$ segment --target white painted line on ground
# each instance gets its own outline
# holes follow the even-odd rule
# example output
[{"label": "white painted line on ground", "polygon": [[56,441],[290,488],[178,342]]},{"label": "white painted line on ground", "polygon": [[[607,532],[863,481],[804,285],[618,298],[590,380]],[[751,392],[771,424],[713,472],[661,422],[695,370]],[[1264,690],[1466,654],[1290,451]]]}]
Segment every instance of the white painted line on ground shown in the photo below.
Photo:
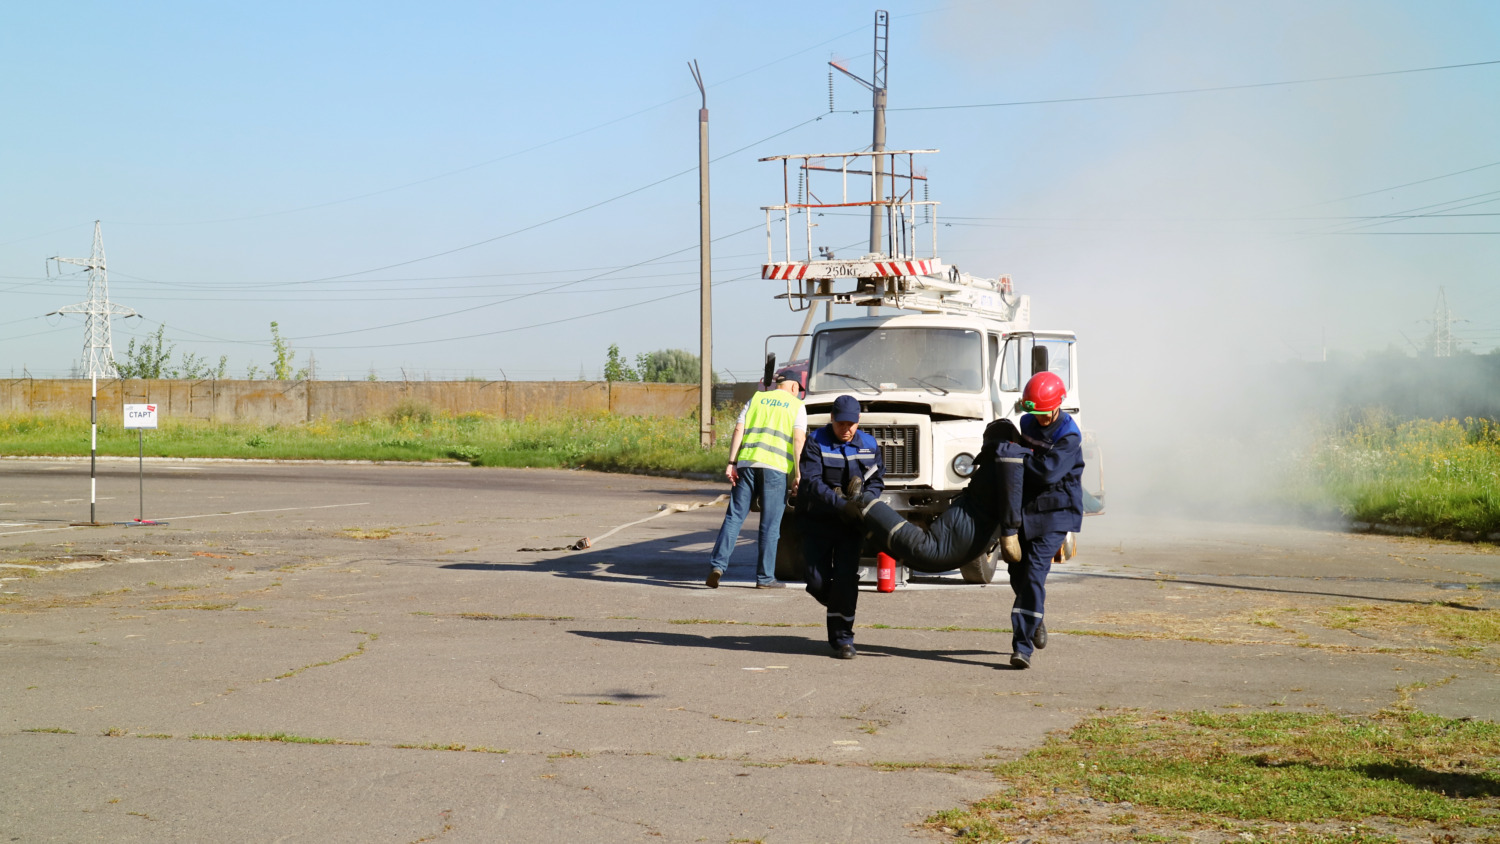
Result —
[{"label": "white painted line on ground", "polygon": [[[155,519],[162,522],[201,518],[275,512],[281,512],[361,506],[367,506],[369,502],[323,505],[318,506],[281,508],[204,514],[166,517]],[[74,526],[52,528],[44,528],[31,530],[0,532],[0,537],[38,532],[45,532],[66,531],[78,529]]]},{"label": "white painted line on ground", "polygon": [[323,505],[308,507],[295,507],[216,513],[180,516],[162,517],[158,521],[180,520],[220,516],[231,516],[236,515],[322,509],[359,506],[366,506],[370,502],[359,502],[355,503]]}]

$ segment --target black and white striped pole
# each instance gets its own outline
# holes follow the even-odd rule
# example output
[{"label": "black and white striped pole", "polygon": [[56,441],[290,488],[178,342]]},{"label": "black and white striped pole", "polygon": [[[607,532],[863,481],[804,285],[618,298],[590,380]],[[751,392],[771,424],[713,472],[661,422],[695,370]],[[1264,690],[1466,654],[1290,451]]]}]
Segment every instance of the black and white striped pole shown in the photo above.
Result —
[{"label": "black and white striped pole", "polygon": [[74,522],[69,525],[77,527],[88,526],[103,526],[97,519],[96,507],[97,497],[96,471],[97,455],[97,375],[91,375],[91,391],[90,414],[91,423],[90,452],[90,517],[88,522]]}]

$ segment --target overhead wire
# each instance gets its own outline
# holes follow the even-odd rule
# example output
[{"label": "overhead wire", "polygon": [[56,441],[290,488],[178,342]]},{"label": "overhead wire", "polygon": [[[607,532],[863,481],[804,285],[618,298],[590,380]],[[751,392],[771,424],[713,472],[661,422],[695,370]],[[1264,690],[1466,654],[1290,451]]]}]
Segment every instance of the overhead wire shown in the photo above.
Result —
[{"label": "overhead wire", "polygon": [[[312,280],[325,281],[349,278],[413,264],[453,254],[504,239],[590,211],[696,171],[694,166],[606,199],[518,229],[471,243],[416,258],[367,269]],[[712,159],[711,162],[716,162],[812,123],[822,120],[825,114],[821,114]]]},{"label": "overhead wire", "polygon": [[1280,81],[1121,94],[987,103],[961,104],[936,106],[888,107],[886,112],[950,110],[1009,107],[1158,97],[1288,86],[1449,70],[1487,66],[1500,65],[1500,60],[1485,61],[1397,70]]},{"label": "overhead wire", "polygon": [[[434,338],[426,340],[392,343],[346,346],[309,346],[304,348],[316,350],[359,349],[420,345],[471,339],[498,335],[559,324],[617,312],[658,302],[684,295],[694,291],[685,290],[648,300],[636,302],[592,312],[525,325],[455,337]],[[716,287],[759,276],[762,271],[758,268],[739,276],[719,282],[713,282],[711,286]],[[856,244],[852,243],[835,248],[843,250]]]}]

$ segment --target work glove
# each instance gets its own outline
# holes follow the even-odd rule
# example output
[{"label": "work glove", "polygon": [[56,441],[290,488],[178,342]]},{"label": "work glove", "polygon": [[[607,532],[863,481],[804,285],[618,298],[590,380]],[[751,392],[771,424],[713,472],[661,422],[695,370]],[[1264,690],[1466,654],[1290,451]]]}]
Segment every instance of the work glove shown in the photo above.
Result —
[{"label": "work glove", "polygon": [[1009,564],[1020,563],[1023,557],[1023,554],[1019,538],[1017,534],[1007,534],[1002,537],[1000,542],[1002,559]]}]

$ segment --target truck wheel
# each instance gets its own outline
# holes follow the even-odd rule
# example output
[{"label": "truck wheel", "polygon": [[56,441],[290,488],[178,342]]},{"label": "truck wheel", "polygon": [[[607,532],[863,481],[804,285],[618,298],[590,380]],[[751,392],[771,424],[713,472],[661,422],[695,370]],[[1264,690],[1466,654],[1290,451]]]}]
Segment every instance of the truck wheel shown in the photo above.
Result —
[{"label": "truck wheel", "polygon": [[960,567],[959,571],[965,583],[974,583],[987,584],[993,581],[997,568],[997,564],[999,557],[999,549],[997,548],[983,554]]},{"label": "truck wheel", "polygon": [[803,552],[802,536],[795,511],[790,506],[784,514],[780,527],[774,573],[777,580],[785,582],[806,582],[807,567]]}]

